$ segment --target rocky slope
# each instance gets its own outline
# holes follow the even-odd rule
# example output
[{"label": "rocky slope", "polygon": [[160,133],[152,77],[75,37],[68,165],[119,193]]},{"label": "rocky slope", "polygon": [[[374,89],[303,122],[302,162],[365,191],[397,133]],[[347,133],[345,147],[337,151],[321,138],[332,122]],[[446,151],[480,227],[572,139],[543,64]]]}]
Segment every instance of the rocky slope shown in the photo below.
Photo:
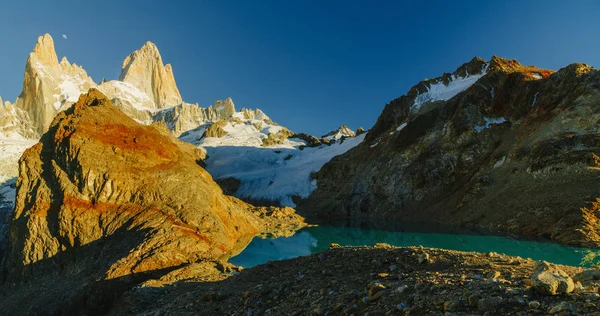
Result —
[{"label": "rocky slope", "polygon": [[598,160],[595,153],[600,152],[600,113],[597,106],[600,101],[600,72],[584,64],[572,64],[556,72],[522,65],[515,61],[494,57],[488,62],[477,58],[458,68],[456,72],[419,83],[406,94],[388,104],[362,144],[326,164],[317,175],[318,189],[298,208],[307,214],[320,218],[351,217],[367,217],[470,226],[548,239],[571,245],[598,246],[600,239],[598,221]]},{"label": "rocky slope", "polygon": [[[222,193],[219,187],[202,167],[203,152],[174,138],[164,125],[146,126],[139,124],[123,113],[97,90],[92,89],[72,107],[58,114],[47,132],[37,144],[27,150],[21,158],[15,209],[10,227],[8,252],[2,263],[2,276],[5,281],[0,294],[2,314],[31,313],[43,305],[46,313],[103,312],[119,293],[149,278],[158,278],[180,268],[169,281],[200,275],[205,270],[192,268],[225,259],[242,249],[253,236],[260,233],[287,234],[303,225],[303,221],[289,208],[257,208]],[[41,288],[47,288],[43,294],[32,295]]]},{"label": "rocky slope", "polygon": [[[600,271],[562,266],[548,266],[544,263],[492,253],[483,254],[414,247],[398,248],[376,243],[375,247],[340,247],[333,244],[330,249],[319,254],[284,261],[272,262],[243,271],[236,275],[228,277],[222,273],[209,279],[180,282],[175,286],[157,287],[148,286],[127,292],[108,314],[112,315],[140,315],[157,314],[190,315],[417,315],[599,315],[598,279]],[[538,276],[546,276],[548,282],[544,284],[557,289],[563,284],[563,278],[570,281],[569,293],[554,295],[543,294],[545,287],[535,282]]]}]

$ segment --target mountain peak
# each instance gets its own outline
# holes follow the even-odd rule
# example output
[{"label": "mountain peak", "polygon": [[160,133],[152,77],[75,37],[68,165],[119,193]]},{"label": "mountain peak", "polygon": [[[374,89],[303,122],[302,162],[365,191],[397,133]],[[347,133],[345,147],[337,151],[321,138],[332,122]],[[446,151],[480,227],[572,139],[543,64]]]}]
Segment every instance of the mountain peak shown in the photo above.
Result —
[{"label": "mountain peak", "polygon": [[224,118],[228,118],[236,112],[235,106],[231,97],[229,97],[224,100],[219,100],[215,101],[214,109],[216,110],[220,117]]},{"label": "mountain peak", "polygon": [[339,128],[324,135],[320,138],[323,138],[331,140],[337,140],[343,137],[355,137],[356,133],[349,128],[346,124],[342,124]]},{"label": "mountain peak", "polygon": [[30,54],[30,61],[34,58],[43,65],[48,66],[58,66],[58,59],[55,50],[53,38],[47,33],[45,35],[39,36],[36,44],[33,51]]},{"label": "mountain peak", "polygon": [[156,108],[165,108],[182,103],[182,99],[179,91],[176,85],[171,65],[164,65],[159,51],[154,43],[148,41],[138,50],[126,57],[123,63],[119,80],[133,85],[148,95],[154,102]]}]

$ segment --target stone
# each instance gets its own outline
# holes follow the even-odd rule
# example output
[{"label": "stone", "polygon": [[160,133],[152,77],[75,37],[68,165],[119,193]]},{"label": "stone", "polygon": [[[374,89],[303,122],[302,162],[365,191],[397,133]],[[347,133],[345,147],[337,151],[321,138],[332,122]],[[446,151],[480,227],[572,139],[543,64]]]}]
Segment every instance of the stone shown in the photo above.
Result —
[{"label": "stone", "polygon": [[419,264],[428,263],[430,262],[430,257],[428,253],[424,252],[420,254],[419,254],[417,258],[417,260]]},{"label": "stone", "polygon": [[386,289],[386,287],[382,284],[378,282],[372,282],[368,287],[368,292],[369,296],[375,295],[374,294]]},{"label": "stone", "polygon": [[550,264],[544,261],[537,261],[534,265],[534,271],[531,277],[531,286],[538,293],[546,295],[557,295],[574,292],[574,283],[571,277],[555,265]]},{"label": "stone", "polygon": [[493,311],[498,308],[501,304],[502,302],[502,298],[498,297],[490,297],[488,298],[483,298],[479,300],[477,304],[478,310],[480,312],[484,312]]},{"label": "stone", "polygon": [[528,304],[529,308],[534,309],[534,310],[539,308],[542,305],[537,301],[530,301]]},{"label": "stone", "polygon": [[554,305],[548,312],[550,314],[556,314],[564,312],[571,313],[576,313],[575,309],[570,303],[566,301],[563,301],[558,304]]},{"label": "stone", "polygon": [[496,279],[500,278],[501,274],[499,271],[494,271],[490,272],[487,276],[487,278],[492,279]]},{"label": "stone", "polygon": [[397,294],[402,294],[410,287],[407,285],[403,285],[398,287],[393,291]]}]

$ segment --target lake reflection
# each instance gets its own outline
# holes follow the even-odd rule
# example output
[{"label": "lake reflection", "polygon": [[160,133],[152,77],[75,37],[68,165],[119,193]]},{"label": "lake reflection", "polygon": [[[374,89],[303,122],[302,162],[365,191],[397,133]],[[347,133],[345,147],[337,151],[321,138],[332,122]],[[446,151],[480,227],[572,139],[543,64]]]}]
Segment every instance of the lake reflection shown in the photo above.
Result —
[{"label": "lake reflection", "polygon": [[370,246],[379,242],[399,246],[415,246],[420,245],[427,247],[466,251],[487,252],[495,252],[509,255],[548,261],[560,264],[576,266],[595,266],[600,262],[599,250],[595,249],[576,248],[563,246],[551,243],[517,240],[506,237],[459,234],[391,231],[351,227],[331,226],[317,226],[302,229],[292,236],[287,238],[265,239],[255,237],[249,245],[238,255],[230,259],[231,263],[247,268],[255,266],[266,262],[287,259],[307,255],[327,249],[332,242],[345,246]]}]

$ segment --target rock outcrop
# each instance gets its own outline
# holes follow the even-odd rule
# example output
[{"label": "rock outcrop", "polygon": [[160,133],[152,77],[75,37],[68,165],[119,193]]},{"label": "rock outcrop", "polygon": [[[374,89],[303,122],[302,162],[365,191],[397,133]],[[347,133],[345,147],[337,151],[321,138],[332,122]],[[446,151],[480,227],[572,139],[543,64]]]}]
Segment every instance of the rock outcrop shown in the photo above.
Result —
[{"label": "rock outcrop", "polygon": [[36,45],[30,54],[26,64],[22,91],[14,105],[28,113],[34,127],[40,135],[46,131],[58,111],[67,107],[76,101],[81,93],[85,93],[89,88],[97,86],[82,67],[72,64],[64,57],[59,64],[54,47],[54,42],[49,33],[39,37]]},{"label": "rock outcrop", "polygon": [[7,101],[3,105],[1,97],[0,100],[0,138],[13,140],[25,138],[28,139],[34,139],[38,136],[37,132],[32,125],[28,113],[14,106],[14,105]]},{"label": "rock outcrop", "polygon": [[[11,305],[3,305],[4,312],[20,310],[25,312],[46,303],[48,313],[104,310],[118,293],[149,278],[157,278],[175,269],[208,260],[222,260],[242,249],[253,236],[262,232],[286,234],[303,225],[302,220],[289,208],[257,208],[225,194],[200,165],[204,156],[202,150],[173,138],[164,124],[149,126],[140,125],[123,113],[97,90],[92,89],[72,107],[57,115],[48,131],[37,144],[26,151],[21,159],[15,209],[10,230],[9,250],[3,268],[6,285],[29,283],[11,291]],[[47,294],[26,299],[33,288],[46,287],[53,284]],[[54,302],[49,292],[61,296],[62,302]]]},{"label": "rock outcrop", "polygon": [[220,118],[225,119],[231,117],[235,112],[236,114],[235,106],[231,98],[228,98],[224,100],[217,100],[213,106]]},{"label": "rock outcrop", "polygon": [[[222,120],[226,120],[236,113],[235,107],[230,97],[225,100],[217,100],[214,105],[209,106],[205,108],[200,107],[196,104],[183,103],[174,107],[160,111],[154,114],[153,120],[165,122],[175,136],[179,136],[183,133],[194,129],[209,122],[216,122]],[[261,111],[257,109],[256,111]]]},{"label": "rock outcrop", "polygon": [[544,238],[571,245],[598,246],[600,241],[598,209],[598,160],[596,154],[600,152],[600,113],[597,106],[600,101],[600,72],[584,64],[572,64],[556,72],[520,64],[516,61],[493,57],[490,63],[478,58],[458,68],[456,72],[419,83],[406,94],[388,104],[362,144],[333,159],[316,174],[318,188],[308,199],[299,205],[299,210],[316,217],[330,218],[343,217],[364,217],[456,225]]},{"label": "rock outcrop", "polygon": [[170,64],[164,65],[160,54],[156,46],[151,42],[147,42],[138,50],[134,52],[125,59],[122,65],[119,80],[133,85],[145,93],[154,103],[154,107],[158,109],[170,107],[182,103],[182,99],[176,84],[172,68]]}]

